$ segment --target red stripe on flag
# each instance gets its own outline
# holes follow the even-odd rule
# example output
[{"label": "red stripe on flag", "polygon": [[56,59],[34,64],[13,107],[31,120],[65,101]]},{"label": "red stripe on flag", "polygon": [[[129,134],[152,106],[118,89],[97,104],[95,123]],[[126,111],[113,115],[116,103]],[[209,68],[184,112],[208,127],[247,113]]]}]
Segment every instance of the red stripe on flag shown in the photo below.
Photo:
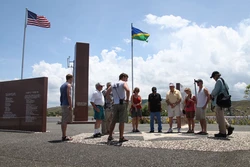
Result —
[{"label": "red stripe on flag", "polygon": [[50,23],[46,17],[42,16],[37,16],[37,19],[33,19],[29,18],[27,20],[27,25],[31,25],[45,28],[50,28]]}]

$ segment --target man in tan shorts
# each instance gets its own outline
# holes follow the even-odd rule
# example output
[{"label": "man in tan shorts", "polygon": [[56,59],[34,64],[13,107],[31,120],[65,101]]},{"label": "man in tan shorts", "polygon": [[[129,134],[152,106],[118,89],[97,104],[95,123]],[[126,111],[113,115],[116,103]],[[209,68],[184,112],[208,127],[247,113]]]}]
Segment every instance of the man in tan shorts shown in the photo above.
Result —
[{"label": "man in tan shorts", "polygon": [[62,119],[61,123],[62,137],[62,141],[65,141],[72,140],[72,138],[67,136],[66,135],[67,124],[72,122],[72,107],[71,90],[71,85],[73,81],[73,76],[71,74],[67,74],[69,75],[66,75],[66,81],[60,88],[60,103],[62,111]]},{"label": "man in tan shorts", "polygon": [[169,86],[170,90],[168,91],[166,96],[166,100],[168,107],[169,127],[170,126],[168,131],[167,132],[167,133],[171,133],[173,132],[172,127],[173,121],[173,117],[176,116],[177,122],[178,133],[180,133],[181,125],[181,112],[180,103],[182,99],[181,94],[179,90],[175,89],[175,85],[172,83],[170,83]]},{"label": "man in tan shorts", "polygon": [[[119,123],[119,130],[120,136],[119,143],[125,142],[128,141],[123,135],[124,135],[124,126],[128,121],[128,116],[127,107],[129,100],[130,96],[130,92],[129,88],[127,84],[128,75],[124,73],[121,73],[119,77],[119,81],[111,85],[113,86],[109,87],[107,91],[107,95],[111,95],[110,94],[112,90],[113,95],[113,99],[114,103],[113,108],[113,115],[112,122],[111,122],[108,140],[108,142],[106,143],[110,144],[110,143],[113,139],[112,134],[113,136],[113,133],[116,123]],[[109,96],[106,97],[110,100],[111,100],[111,97]]]},{"label": "man in tan shorts", "polygon": [[208,135],[207,131],[206,114],[207,106],[209,102],[210,98],[209,92],[206,87],[203,86],[203,81],[200,79],[194,81],[196,82],[199,89],[197,95],[196,114],[195,112],[196,118],[196,120],[200,121],[201,129],[201,131],[195,134],[202,135]]}]

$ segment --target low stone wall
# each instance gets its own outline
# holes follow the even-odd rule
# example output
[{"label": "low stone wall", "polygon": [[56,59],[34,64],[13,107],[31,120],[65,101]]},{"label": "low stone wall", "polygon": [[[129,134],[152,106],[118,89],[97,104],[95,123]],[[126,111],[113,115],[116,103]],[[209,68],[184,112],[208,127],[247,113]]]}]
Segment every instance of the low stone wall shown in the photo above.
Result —
[{"label": "low stone wall", "polygon": [[[229,123],[233,125],[250,125],[250,116],[225,116]],[[210,124],[216,124],[216,117],[214,116],[207,116],[207,123]],[[150,122],[150,117],[148,116],[143,116],[141,120],[140,121],[141,124],[149,124]],[[162,124],[168,124],[169,122],[169,120],[167,116],[162,116],[161,118]],[[183,117],[182,115],[181,120],[181,124],[183,125],[187,124],[187,120],[184,115]],[[133,122],[132,121],[132,119],[129,115],[129,123]],[[173,123],[176,123],[176,119],[174,117]],[[157,121],[155,118],[155,122],[157,123]],[[198,121],[194,121],[197,123],[198,123]]]}]

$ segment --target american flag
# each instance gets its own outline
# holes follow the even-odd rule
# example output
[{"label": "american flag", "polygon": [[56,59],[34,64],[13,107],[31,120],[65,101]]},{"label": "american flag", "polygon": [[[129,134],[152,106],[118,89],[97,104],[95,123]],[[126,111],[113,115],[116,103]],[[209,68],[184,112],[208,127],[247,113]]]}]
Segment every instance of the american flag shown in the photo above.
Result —
[{"label": "american flag", "polygon": [[43,16],[39,16],[36,14],[28,10],[28,12],[27,25],[31,25],[45,28],[50,28],[50,23],[47,19],[47,18]]}]

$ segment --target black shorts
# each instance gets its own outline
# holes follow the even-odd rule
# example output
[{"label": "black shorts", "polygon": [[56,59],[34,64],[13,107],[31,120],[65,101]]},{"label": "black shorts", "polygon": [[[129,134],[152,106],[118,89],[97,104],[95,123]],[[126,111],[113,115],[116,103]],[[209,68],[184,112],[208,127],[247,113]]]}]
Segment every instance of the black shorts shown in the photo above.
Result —
[{"label": "black shorts", "polygon": [[140,109],[134,110],[136,109],[132,108],[131,117],[133,118],[137,117],[141,117],[142,115],[142,110]]},{"label": "black shorts", "polygon": [[186,118],[194,118],[195,116],[195,111],[186,111],[185,115],[186,113]]}]

